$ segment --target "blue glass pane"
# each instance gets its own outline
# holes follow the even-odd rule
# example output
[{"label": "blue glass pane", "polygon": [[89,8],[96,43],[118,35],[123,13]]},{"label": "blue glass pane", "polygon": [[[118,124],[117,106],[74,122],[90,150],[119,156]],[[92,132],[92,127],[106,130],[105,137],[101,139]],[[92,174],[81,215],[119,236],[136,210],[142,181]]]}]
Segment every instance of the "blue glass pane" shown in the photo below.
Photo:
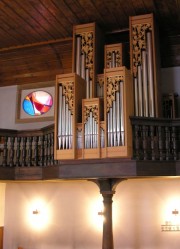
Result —
[{"label": "blue glass pane", "polygon": [[26,113],[30,115],[34,116],[34,109],[32,103],[28,100],[25,99],[23,102],[23,108]]}]

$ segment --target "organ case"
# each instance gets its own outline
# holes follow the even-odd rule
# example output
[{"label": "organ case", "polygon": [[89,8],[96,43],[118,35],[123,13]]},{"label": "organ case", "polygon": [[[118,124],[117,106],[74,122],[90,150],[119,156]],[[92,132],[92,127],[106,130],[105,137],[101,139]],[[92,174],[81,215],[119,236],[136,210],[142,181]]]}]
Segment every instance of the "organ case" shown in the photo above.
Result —
[{"label": "organ case", "polygon": [[82,77],[86,82],[86,98],[94,98],[96,95],[96,76],[97,72],[99,72],[103,70],[103,48],[104,38],[102,33],[96,23],[88,23],[90,24],[77,25],[73,27],[73,65],[72,70]]},{"label": "organ case", "polygon": [[105,45],[105,52],[104,54],[105,58],[104,62],[105,66],[105,68],[109,68],[120,67],[125,65],[125,58],[124,54],[125,48],[123,44],[122,43],[119,43],[115,44]]},{"label": "organ case", "polygon": [[154,18],[153,14],[148,14],[146,15],[136,16],[130,17],[129,23],[130,27],[130,51],[131,69],[133,76],[134,91],[135,107],[135,115],[138,116],[153,117],[157,117],[161,115],[160,105],[161,99],[159,88],[160,84],[159,77],[159,60],[157,44],[157,32]]},{"label": "organ case", "polygon": [[105,89],[104,105],[105,105],[104,111],[105,125],[105,139],[106,157],[132,157],[132,131],[129,116],[133,115],[134,103],[133,98],[133,94],[132,77],[130,71],[125,68],[127,67],[115,67],[117,68],[105,69],[104,73]]},{"label": "organ case", "polygon": [[82,115],[83,125],[82,130],[83,130],[82,134],[83,140],[83,145],[82,156],[84,159],[89,158],[99,158],[101,157],[100,152],[101,145],[100,126],[100,122],[103,118],[102,113],[103,115],[103,102],[98,98],[93,98],[89,99],[83,99],[82,104]]},{"label": "organ case", "polygon": [[80,123],[82,119],[82,105],[81,103],[83,98],[85,98],[85,80],[76,74],[72,73],[68,74],[57,75],[56,80],[56,97],[55,120],[55,151],[54,156],[56,160],[63,159],[77,159],[79,154],[78,147],[78,129],[80,129]]}]

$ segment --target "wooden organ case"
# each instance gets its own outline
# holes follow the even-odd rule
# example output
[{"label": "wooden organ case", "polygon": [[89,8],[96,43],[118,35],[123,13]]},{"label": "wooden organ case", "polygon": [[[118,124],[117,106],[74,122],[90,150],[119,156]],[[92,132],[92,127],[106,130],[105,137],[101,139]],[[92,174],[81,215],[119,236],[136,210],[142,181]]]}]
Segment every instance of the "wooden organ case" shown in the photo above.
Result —
[{"label": "wooden organ case", "polygon": [[161,98],[159,89],[160,85],[159,76],[159,63],[157,35],[157,29],[154,18],[153,14],[149,14],[145,15],[137,16],[130,17],[129,23],[130,27],[130,41],[131,69],[133,76],[134,94],[135,104],[134,102],[135,110],[135,116],[154,117],[158,117],[162,115],[161,106]]},{"label": "wooden organ case", "polygon": [[73,57],[72,74],[57,76],[56,85],[55,131],[55,154],[55,160],[72,159],[115,158],[115,157],[128,158],[132,158],[132,131],[129,116],[135,115],[140,116],[148,116],[152,117],[157,116],[159,111],[157,102],[158,96],[156,70],[154,65],[155,61],[154,28],[153,15],[144,15],[146,16],[130,17],[131,51],[131,71],[124,66],[125,57],[124,59],[123,44],[120,43],[104,45],[103,35],[95,23],[75,26],[73,30]]}]

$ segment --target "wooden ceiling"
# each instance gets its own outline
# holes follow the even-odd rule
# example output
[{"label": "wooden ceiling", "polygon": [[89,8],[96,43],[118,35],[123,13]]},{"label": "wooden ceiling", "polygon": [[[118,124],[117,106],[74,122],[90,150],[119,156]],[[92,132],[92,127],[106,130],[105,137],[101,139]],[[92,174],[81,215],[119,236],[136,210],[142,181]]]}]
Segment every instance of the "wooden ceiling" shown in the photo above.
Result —
[{"label": "wooden ceiling", "polygon": [[145,14],[154,12],[160,28],[160,41],[161,67],[180,66],[180,0],[0,0],[0,86],[5,86],[39,82],[44,81],[55,80],[55,74],[72,72],[72,35],[73,25],[93,22],[97,22],[106,34],[107,40],[113,37],[128,42],[129,16]]}]

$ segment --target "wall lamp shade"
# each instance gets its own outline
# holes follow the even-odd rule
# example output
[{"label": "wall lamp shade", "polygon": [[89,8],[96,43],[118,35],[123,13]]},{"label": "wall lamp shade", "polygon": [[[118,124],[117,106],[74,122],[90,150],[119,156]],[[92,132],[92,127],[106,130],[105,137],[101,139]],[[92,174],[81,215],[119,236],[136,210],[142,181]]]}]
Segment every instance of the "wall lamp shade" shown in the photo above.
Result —
[{"label": "wall lamp shade", "polygon": [[166,221],[165,220],[165,224],[161,225],[161,231],[166,232],[164,231],[169,232],[171,232],[180,231],[180,220],[179,211],[175,209],[172,212],[172,216],[170,220]]},{"label": "wall lamp shade", "polygon": [[36,209],[35,211],[34,209],[32,213],[35,215],[37,215],[41,212],[40,211]]}]

